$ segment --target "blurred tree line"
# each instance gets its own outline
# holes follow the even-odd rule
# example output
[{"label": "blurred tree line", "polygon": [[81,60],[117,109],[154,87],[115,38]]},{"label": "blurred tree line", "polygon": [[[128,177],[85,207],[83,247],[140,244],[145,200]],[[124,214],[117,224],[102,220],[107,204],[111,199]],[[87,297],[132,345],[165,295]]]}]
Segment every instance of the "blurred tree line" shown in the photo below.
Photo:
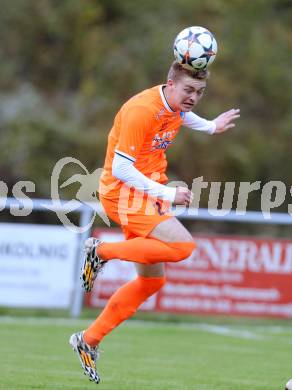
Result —
[{"label": "blurred tree line", "polygon": [[[173,59],[172,46],[176,34],[188,25],[202,25],[212,30],[220,46],[217,58],[211,69],[208,91],[195,112],[210,119],[228,108],[241,107],[241,118],[236,129],[217,137],[183,130],[169,152],[169,177],[173,180],[185,180],[190,186],[194,177],[203,176],[205,181],[258,181],[281,180],[291,188],[292,102],[292,0],[204,0],[149,0],[145,1],[123,0],[13,0],[0,0],[1,43],[0,48],[0,180],[4,180],[11,187],[18,180],[33,180],[36,184],[35,197],[50,197],[50,176],[56,161],[65,156],[77,157],[90,171],[103,165],[107,136],[117,109],[126,99],[144,88],[164,82],[169,66]],[[249,209],[260,209],[260,192],[249,195]],[[74,191],[69,187],[63,195],[70,197]],[[287,190],[287,201],[280,210],[286,210],[290,195]],[[201,206],[206,206],[208,192],[203,198]]]}]

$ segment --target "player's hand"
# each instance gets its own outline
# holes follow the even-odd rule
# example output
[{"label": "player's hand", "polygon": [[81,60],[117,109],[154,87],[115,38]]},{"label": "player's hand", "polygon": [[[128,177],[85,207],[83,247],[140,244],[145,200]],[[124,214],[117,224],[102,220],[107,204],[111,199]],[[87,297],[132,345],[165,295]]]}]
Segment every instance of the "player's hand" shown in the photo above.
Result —
[{"label": "player's hand", "polygon": [[218,134],[222,133],[231,128],[235,127],[235,125],[234,120],[235,120],[240,117],[240,109],[232,109],[230,110],[225,112],[221,114],[216,118],[214,120],[216,124],[216,129],[214,133]]},{"label": "player's hand", "polygon": [[184,205],[189,206],[190,202],[192,201],[193,195],[191,191],[188,188],[184,187],[177,187],[176,190],[176,195],[173,204],[176,205]]}]

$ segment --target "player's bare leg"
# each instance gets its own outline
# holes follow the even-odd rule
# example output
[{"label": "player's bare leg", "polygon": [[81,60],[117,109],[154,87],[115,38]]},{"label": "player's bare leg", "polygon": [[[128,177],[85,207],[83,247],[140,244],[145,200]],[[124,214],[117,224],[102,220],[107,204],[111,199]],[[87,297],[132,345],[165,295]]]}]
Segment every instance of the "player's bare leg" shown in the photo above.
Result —
[{"label": "player's bare leg", "polygon": [[164,263],[160,263],[152,265],[147,265],[136,263],[135,262],[135,267],[138,274],[139,275],[145,278],[158,277],[164,277]]},{"label": "player's bare leg", "polygon": [[157,239],[166,242],[193,242],[193,238],[186,228],[185,228],[177,218],[173,217],[158,224],[150,233],[148,237]]}]

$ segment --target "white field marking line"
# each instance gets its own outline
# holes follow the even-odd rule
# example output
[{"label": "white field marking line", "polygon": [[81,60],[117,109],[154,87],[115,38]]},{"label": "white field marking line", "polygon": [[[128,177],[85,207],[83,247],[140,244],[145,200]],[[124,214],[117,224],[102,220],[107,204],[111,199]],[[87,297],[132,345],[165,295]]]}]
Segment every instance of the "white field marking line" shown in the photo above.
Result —
[{"label": "white field marking line", "polygon": [[204,323],[188,323],[186,322],[170,323],[147,321],[134,320],[126,324],[131,325],[140,324],[144,326],[154,327],[165,326],[177,329],[178,328],[187,329],[192,330],[193,329],[205,331],[211,333],[225,336],[242,338],[247,339],[261,339],[265,338],[265,337],[257,333],[244,329],[238,329],[238,327],[227,326],[223,325],[215,325]]},{"label": "white field marking line", "polygon": [[292,334],[292,324],[288,326],[269,325],[265,327],[266,326],[259,326],[258,325],[257,330],[264,333],[275,334],[282,334],[280,333],[288,334]]},{"label": "white field marking line", "polygon": [[228,326],[216,325],[207,324],[201,323],[203,324],[197,324],[196,328],[205,331],[212,333],[226,336],[235,337],[246,339],[261,339],[265,338],[265,337],[261,335],[245,329],[240,329]]},{"label": "white field marking line", "polygon": [[216,325],[205,323],[191,323],[187,322],[169,323],[149,321],[134,320],[125,324],[127,326],[138,324],[145,326],[152,327],[166,326],[170,328],[174,328],[176,329],[179,327],[183,329],[194,329],[225,336],[230,337],[236,337],[244,339],[260,340],[267,339],[273,334],[290,333],[292,334],[292,328],[271,325],[263,326],[259,326],[255,325],[253,330],[248,329],[244,329],[244,326],[220,325]]}]

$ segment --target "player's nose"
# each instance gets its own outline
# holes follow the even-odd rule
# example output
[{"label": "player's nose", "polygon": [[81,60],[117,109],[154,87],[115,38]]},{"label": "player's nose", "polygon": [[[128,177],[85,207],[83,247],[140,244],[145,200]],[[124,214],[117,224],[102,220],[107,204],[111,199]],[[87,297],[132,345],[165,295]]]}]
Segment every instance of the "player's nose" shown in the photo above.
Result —
[{"label": "player's nose", "polygon": [[198,100],[198,96],[195,94],[193,94],[189,99],[190,103],[195,104],[196,104]]},{"label": "player's nose", "polygon": [[190,96],[190,101],[195,104],[199,99],[199,95],[195,92]]}]

